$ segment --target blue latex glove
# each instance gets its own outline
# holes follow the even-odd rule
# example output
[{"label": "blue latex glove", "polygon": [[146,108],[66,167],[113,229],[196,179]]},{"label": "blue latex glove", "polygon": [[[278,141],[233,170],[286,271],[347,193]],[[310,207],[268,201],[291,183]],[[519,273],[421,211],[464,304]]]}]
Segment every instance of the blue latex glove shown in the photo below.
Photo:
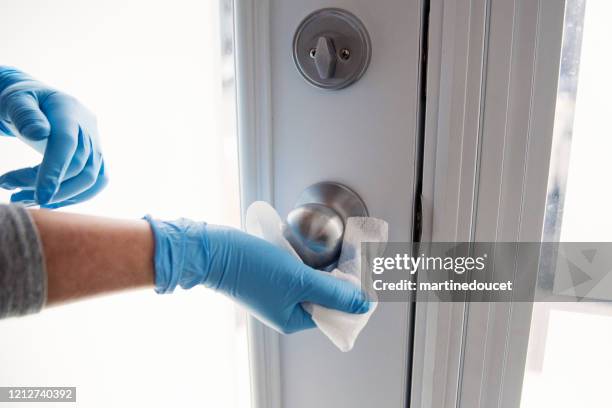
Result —
[{"label": "blue latex glove", "polygon": [[9,136],[16,136],[31,145],[44,155],[40,165],[12,171],[0,176],[0,188],[21,190],[12,195],[11,202],[20,202],[26,205],[40,205],[46,208],[56,208],[87,200],[103,189],[107,182],[103,160],[98,138],[96,119],[81,103],[74,98],[34,80],[27,75],[13,68],[0,66],[0,135]]},{"label": "blue latex glove", "polygon": [[201,284],[221,292],[243,304],[258,318],[282,333],[290,333],[315,327],[310,315],[301,307],[300,302],[309,302],[350,313],[366,313],[371,306],[359,288],[352,284],[338,279],[327,273],[310,268],[284,251],[265,241],[235,229],[195,222],[184,219],[170,222],[158,221],[147,216],[155,237],[155,284],[157,293],[171,293],[177,285],[185,289]]}]

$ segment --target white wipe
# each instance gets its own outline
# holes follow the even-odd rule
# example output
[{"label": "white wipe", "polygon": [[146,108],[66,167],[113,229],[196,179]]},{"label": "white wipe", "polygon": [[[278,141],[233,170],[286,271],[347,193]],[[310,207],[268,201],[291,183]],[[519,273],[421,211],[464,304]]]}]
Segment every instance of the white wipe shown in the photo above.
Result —
[{"label": "white wipe", "polygon": [[[337,268],[330,272],[333,276],[353,283],[361,287],[361,242],[375,242],[386,243],[388,239],[388,225],[385,221],[370,217],[352,217],[347,220],[341,252]],[[306,303],[302,304],[305,310],[310,313],[318,328],[343,352],[350,351],[353,347],[356,339],[377,307],[377,302],[372,302],[370,310],[364,314],[353,314],[326,308],[316,304]],[[266,240],[286,250],[298,258],[300,258],[282,234],[283,222],[275,209],[265,202],[259,201],[249,206],[246,216],[246,226],[247,232]],[[375,299],[375,293],[369,293],[370,299]]]}]

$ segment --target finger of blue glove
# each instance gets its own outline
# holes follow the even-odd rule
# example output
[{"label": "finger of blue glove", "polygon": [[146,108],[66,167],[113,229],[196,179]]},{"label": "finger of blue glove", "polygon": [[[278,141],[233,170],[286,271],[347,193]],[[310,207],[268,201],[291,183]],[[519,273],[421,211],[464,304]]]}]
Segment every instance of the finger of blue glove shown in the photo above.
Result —
[{"label": "finger of blue glove", "polygon": [[[105,173],[103,161],[97,174],[91,186],[88,181],[71,179],[62,184],[55,197],[56,201],[50,204],[43,204],[40,208],[52,209],[56,209],[88,200],[98,194],[108,184],[108,178]],[[15,193],[11,197],[11,202],[15,203],[19,203],[23,205],[40,205],[36,199],[36,194],[33,187],[28,188],[23,186],[18,186],[23,190]],[[83,185],[89,185],[81,192],[75,195],[75,192],[81,190]],[[88,179],[90,175],[83,175],[84,178]]]},{"label": "finger of blue glove", "polygon": [[287,322],[283,330],[282,331],[286,334],[290,334],[302,330],[310,329],[316,327],[315,323],[312,319],[311,315],[305,311],[301,305],[296,305]]},{"label": "finger of blue glove", "polygon": [[7,190],[20,189],[34,189],[38,172],[38,165],[33,167],[21,168],[21,169],[10,171],[0,176],[0,187]]},{"label": "finger of blue glove", "polygon": [[0,121],[0,136],[16,137],[15,136],[12,130],[7,126],[8,125],[1,120]]},{"label": "finger of blue glove", "polygon": [[40,203],[43,205],[59,203],[68,200],[73,199],[80,194],[91,189],[95,185],[100,174],[102,159],[100,155],[96,153],[91,153],[89,159],[84,164],[81,173],[61,183],[60,187],[51,199],[45,203]]},{"label": "finger of blue glove", "polygon": [[61,184],[64,179],[78,145],[79,126],[69,115],[65,115],[62,104],[50,104],[45,110],[51,126],[51,130],[44,156],[40,166],[36,189],[36,200],[42,205],[49,203],[58,191]]},{"label": "finger of blue glove", "polygon": [[360,314],[365,313],[369,310],[370,304],[359,287],[349,282],[334,277],[328,273],[310,269],[309,273],[310,283],[304,300],[310,302],[318,304],[322,306],[350,313],[356,313]]},{"label": "finger of blue glove", "polygon": [[[96,181],[100,168],[100,163],[101,159],[99,155],[92,169],[85,171],[85,167],[93,163],[89,158],[93,159],[92,154],[91,140],[87,137],[79,137],[79,145],[66,173],[65,179],[66,181],[75,177],[79,177],[79,184],[82,186],[81,191],[76,191],[69,194],[75,195],[89,188]],[[0,177],[0,188],[10,190],[19,188],[22,189],[35,189],[39,166],[38,166],[24,168],[8,172]],[[55,201],[63,201],[65,197],[60,198],[54,197]],[[70,183],[75,185],[76,183]]]},{"label": "finger of blue glove", "polygon": [[36,201],[34,196],[35,194],[33,190],[22,190],[11,195],[10,202],[13,203],[18,203],[25,206],[32,206],[37,205]]},{"label": "finger of blue glove", "polygon": [[51,204],[41,205],[41,208],[50,209],[56,209],[86,201],[92,198],[97,195],[100,191],[104,189],[108,182],[108,177],[104,169],[104,163],[102,163],[100,171],[94,185],[87,190],[67,200]]},{"label": "finger of blue glove", "polygon": [[98,177],[93,186],[92,186],[87,190],[79,194],[68,199],[50,204],[41,205],[36,200],[36,194],[34,190],[23,190],[13,194],[10,201],[13,203],[19,203],[26,206],[35,205],[40,205],[41,208],[50,209],[56,209],[86,201],[97,195],[108,183],[108,179],[102,168]]},{"label": "finger of blue glove", "polygon": [[[64,178],[59,182],[63,183],[67,180],[78,176],[86,169],[93,151],[92,140],[90,136],[86,134],[84,130],[79,125],[77,140],[77,147],[64,176]],[[99,165],[95,168],[94,172],[97,176],[99,169]]]},{"label": "finger of blue glove", "polygon": [[47,118],[41,110],[37,99],[29,93],[25,92],[21,92],[7,98],[5,102],[7,106],[6,110],[8,118],[16,128],[22,136],[33,141],[38,141],[43,140],[49,137],[51,129],[50,124]]}]

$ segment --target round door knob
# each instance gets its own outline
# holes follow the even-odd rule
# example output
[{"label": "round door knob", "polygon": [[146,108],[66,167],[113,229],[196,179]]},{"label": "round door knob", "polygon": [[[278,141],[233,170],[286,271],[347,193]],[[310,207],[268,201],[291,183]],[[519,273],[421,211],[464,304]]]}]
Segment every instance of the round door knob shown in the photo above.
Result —
[{"label": "round door knob", "polygon": [[297,207],[289,213],[284,231],[284,235],[301,258],[307,264],[318,269],[324,268],[333,263],[339,256],[344,230],[344,223],[340,215],[332,209],[323,205],[311,203]]},{"label": "round door knob", "polygon": [[289,214],[283,230],[283,234],[304,262],[313,268],[325,270],[330,270],[335,267],[340,253],[347,217],[369,216],[365,204],[355,192],[342,184],[331,182],[321,182],[308,187],[301,195],[294,208]]}]

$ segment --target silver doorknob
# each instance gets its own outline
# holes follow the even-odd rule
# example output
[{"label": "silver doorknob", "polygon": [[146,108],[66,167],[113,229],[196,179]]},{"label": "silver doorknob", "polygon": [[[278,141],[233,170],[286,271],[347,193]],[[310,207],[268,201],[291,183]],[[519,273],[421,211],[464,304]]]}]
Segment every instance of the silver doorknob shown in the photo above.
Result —
[{"label": "silver doorknob", "polygon": [[340,253],[347,217],[368,217],[368,210],[362,199],[353,191],[342,184],[331,182],[321,182],[308,187],[300,196],[293,210],[289,213],[283,232],[285,237],[307,265],[317,269],[331,270],[335,267]]}]

